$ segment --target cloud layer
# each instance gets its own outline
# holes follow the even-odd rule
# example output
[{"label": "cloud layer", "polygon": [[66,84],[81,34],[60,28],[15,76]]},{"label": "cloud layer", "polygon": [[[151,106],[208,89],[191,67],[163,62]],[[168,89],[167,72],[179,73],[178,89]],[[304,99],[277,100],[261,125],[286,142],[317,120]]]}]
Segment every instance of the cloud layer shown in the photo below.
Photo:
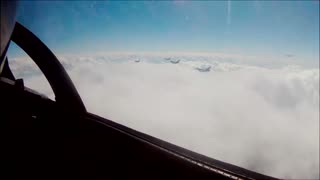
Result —
[{"label": "cloud layer", "polygon": [[[167,56],[130,54],[129,55],[110,54],[84,57],[70,56],[59,57],[74,82],[88,110],[92,112],[140,131],[208,156],[262,173],[281,178],[310,179],[319,178],[319,69],[304,68],[297,66],[289,66],[274,68],[263,67],[251,64],[240,64],[233,58],[222,56],[208,57],[204,56],[178,55]],[[10,65],[17,76],[25,77],[26,85],[52,97],[54,97],[48,85],[44,86],[45,80],[34,69],[31,65],[20,59],[12,59]],[[171,59],[181,60],[177,63],[170,63]],[[208,72],[198,70],[209,67]]]}]

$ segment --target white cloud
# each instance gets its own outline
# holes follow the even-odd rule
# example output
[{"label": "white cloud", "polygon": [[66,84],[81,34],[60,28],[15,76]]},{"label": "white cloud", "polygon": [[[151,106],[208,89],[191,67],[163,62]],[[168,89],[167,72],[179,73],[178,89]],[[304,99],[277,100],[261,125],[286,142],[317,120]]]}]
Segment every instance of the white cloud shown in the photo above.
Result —
[{"label": "white cloud", "polygon": [[[168,54],[164,56],[148,54],[141,55],[127,54],[111,54],[83,57],[70,56],[60,58],[76,86],[89,111],[146,133],[211,157],[266,174],[282,178],[304,179],[309,178],[319,178],[319,69],[310,69],[294,66],[290,66],[279,68],[268,68],[254,65],[236,64],[238,60],[233,57],[225,56],[170,55],[170,57],[182,59],[178,64],[173,64],[164,59]],[[39,76],[26,65],[13,59],[12,68],[23,75],[32,72],[26,79],[26,84],[48,94],[48,90],[38,84]],[[200,72],[195,69],[203,65],[212,67],[209,72]],[[138,57],[141,62],[134,62]]]}]

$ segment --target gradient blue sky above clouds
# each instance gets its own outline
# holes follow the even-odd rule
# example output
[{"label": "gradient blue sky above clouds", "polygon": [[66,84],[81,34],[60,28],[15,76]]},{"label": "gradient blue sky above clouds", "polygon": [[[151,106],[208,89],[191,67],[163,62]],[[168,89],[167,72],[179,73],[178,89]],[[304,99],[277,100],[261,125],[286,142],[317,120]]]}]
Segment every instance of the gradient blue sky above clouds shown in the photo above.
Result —
[{"label": "gradient blue sky above clouds", "polygon": [[[145,51],[160,52],[164,51],[193,52],[216,52],[266,55],[295,56],[304,61],[312,61],[317,62],[319,57],[319,1],[157,1],[76,1],[21,1],[19,6],[17,19],[31,30],[55,52],[60,53],[69,53],[113,51]],[[19,54],[14,46],[10,52],[15,55]]]}]

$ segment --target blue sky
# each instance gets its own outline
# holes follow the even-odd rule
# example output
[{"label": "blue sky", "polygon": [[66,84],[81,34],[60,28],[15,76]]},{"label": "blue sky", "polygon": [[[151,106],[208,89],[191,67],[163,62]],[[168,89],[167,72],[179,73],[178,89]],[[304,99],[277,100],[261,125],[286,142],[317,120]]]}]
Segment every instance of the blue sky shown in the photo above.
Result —
[{"label": "blue sky", "polygon": [[[284,55],[289,54],[318,62],[319,54],[319,1],[184,1],[161,1],[157,2],[147,1],[39,1],[21,1],[19,6],[17,19],[32,31],[56,53],[69,53],[113,51],[148,51],[157,52],[167,51],[200,52],[219,52],[249,54],[265,54]],[[11,47],[11,53],[17,55],[16,47]]]}]

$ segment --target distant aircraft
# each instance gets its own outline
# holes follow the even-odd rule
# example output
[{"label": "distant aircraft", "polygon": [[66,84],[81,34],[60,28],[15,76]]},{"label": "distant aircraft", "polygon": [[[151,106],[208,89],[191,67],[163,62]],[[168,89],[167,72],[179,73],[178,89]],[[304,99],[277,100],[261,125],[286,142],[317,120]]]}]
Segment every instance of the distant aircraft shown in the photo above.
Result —
[{"label": "distant aircraft", "polygon": [[292,54],[285,54],[286,57],[291,58],[295,56]]},{"label": "distant aircraft", "polygon": [[140,59],[135,59],[134,62],[139,63],[140,61]]},{"label": "distant aircraft", "polygon": [[200,72],[209,72],[211,70],[211,66],[209,65],[203,65],[199,67],[194,68]]},{"label": "distant aircraft", "polygon": [[176,60],[171,60],[169,61],[173,64],[177,64],[181,61],[178,59]]}]

